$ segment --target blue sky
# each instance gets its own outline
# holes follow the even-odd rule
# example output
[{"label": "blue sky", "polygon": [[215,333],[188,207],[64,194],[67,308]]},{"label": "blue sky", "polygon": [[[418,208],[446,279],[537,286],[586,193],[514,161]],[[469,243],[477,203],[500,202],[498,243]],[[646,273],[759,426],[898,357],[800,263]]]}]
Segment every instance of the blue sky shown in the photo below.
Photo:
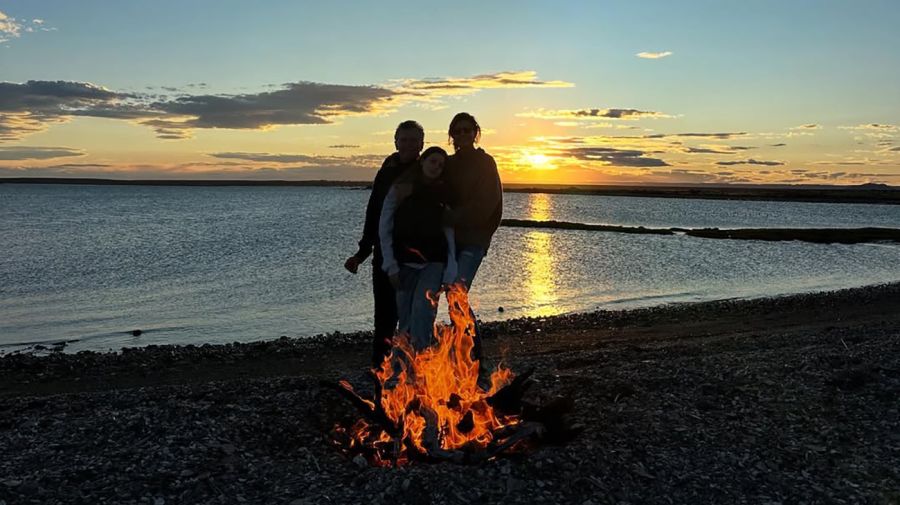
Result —
[{"label": "blue sky", "polygon": [[[506,180],[551,182],[723,182],[896,183],[900,173],[896,124],[900,123],[900,35],[900,3],[887,1],[495,2],[242,2],[230,1],[138,2],[29,0],[0,2],[0,80],[10,84],[4,91],[19,98],[36,93],[29,80],[89,84],[114,92],[103,106],[153,94],[232,97],[256,95],[301,82],[396,89],[404,83],[468,79],[464,95],[439,93],[411,100],[408,85],[391,107],[365,99],[369,110],[330,116],[320,123],[284,121],[240,126],[199,121],[164,139],[147,121],[192,119],[180,108],[167,105],[134,117],[111,117],[107,109],[67,115],[73,104],[63,102],[51,111],[27,110],[27,99],[5,109],[8,134],[0,141],[1,175],[40,174],[191,177],[368,178],[373,161],[391,150],[389,130],[408,116],[419,119],[429,132],[428,141],[438,143],[450,117],[461,109],[474,113],[485,126],[484,147],[497,156]],[[234,152],[328,157],[325,164],[279,165],[247,159],[217,173],[215,153]],[[558,111],[641,110],[626,120],[611,115],[568,117]],[[70,148],[71,157],[33,157],[27,148]],[[521,76],[517,85],[471,80],[477,76],[499,76],[506,72]],[[683,133],[736,133],[730,138],[668,136]],[[635,56],[640,52],[672,53],[656,59]],[[328,145],[356,145],[339,152]],[[301,96],[305,88],[291,95],[312,108]]]}]

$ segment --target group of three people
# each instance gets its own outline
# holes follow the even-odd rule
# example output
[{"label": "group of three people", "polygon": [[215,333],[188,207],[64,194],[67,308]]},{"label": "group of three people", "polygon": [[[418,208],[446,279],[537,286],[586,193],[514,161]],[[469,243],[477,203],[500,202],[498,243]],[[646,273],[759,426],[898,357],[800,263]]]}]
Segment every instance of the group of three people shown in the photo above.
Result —
[{"label": "group of three people", "polygon": [[[396,152],[386,158],[375,178],[367,207],[363,235],[357,252],[346,260],[345,268],[355,274],[361,262],[374,252],[372,285],[375,304],[375,325],[372,361],[374,367],[379,367],[390,353],[395,332],[408,333],[413,347],[419,351],[431,344],[436,307],[427,296],[428,292],[437,293],[443,284],[462,283],[469,289],[501,220],[502,212],[502,187],[494,158],[477,146],[481,136],[481,127],[470,113],[458,113],[451,121],[447,134],[455,152],[451,156],[442,148],[434,146],[419,154],[424,146],[424,130],[420,124],[411,120],[400,123],[395,132]],[[473,355],[481,361],[481,340],[476,330]]]}]

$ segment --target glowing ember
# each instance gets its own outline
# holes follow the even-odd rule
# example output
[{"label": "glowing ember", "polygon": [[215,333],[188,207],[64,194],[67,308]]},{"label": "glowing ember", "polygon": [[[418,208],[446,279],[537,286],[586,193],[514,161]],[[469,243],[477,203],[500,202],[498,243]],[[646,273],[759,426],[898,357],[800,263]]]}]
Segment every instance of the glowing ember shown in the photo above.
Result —
[{"label": "glowing ember", "polygon": [[[378,382],[374,401],[357,397],[356,403],[362,403],[380,418],[373,422],[361,419],[349,428],[336,427],[335,434],[345,449],[363,454],[374,465],[404,464],[416,456],[461,455],[485,450],[492,443],[496,445],[504,435],[511,432],[520,422],[519,417],[498,412],[492,407],[490,398],[513,379],[513,373],[500,365],[492,374],[490,391],[484,391],[478,385],[479,362],[471,357],[475,324],[470,312],[466,291],[462,285],[454,285],[446,292],[451,325],[436,324],[434,332],[436,343],[424,350],[416,352],[405,335],[398,337],[392,353],[375,372]],[[340,386],[354,396],[353,387],[343,380]],[[438,303],[438,295],[432,298],[432,303]]]}]

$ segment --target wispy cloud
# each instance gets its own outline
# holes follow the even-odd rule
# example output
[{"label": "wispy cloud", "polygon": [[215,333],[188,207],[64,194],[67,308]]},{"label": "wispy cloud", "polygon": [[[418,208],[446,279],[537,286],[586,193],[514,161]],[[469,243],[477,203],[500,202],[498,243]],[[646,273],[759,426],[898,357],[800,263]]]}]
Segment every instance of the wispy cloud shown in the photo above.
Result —
[{"label": "wispy cloud", "polygon": [[0,146],[0,160],[8,161],[11,160],[37,160],[83,156],[86,154],[83,150],[64,147],[24,146],[16,146],[6,147]]},{"label": "wispy cloud", "polygon": [[31,33],[37,31],[55,31],[56,28],[46,26],[44,19],[34,19],[30,22],[19,20],[0,11],[0,43],[8,42],[12,39],[20,37],[22,33]]},{"label": "wispy cloud", "polygon": [[0,12],[0,42],[5,42],[12,38],[16,38],[20,36],[22,28],[22,24],[16,21],[16,19],[10,17],[1,11]]},{"label": "wispy cloud", "polygon": [[724,150],[720,149],[713,148],[695,147],[685,147],[682,151],[688,154],[733,154],[733,151]]},{"label": "wispy cloud", "polygon": [[661,159],[645,156],[646,152],[639,150],[635,150],[619,149],[607,147],[574,147],[565,150],[562,154],[578,160],[587,161],[596,161],[613,166],[626,167],[650,167],[669,166],[669,163]]},{"label": "wispy cloud", "polygon": [[491,74],[485,74],[468,77],[457,78],[453,77],[445,78],[405,79],[392,81],[387,87],[397,91],[398,93],[421,97],[433,97],[471,94],[483,89],[538,88],[568,88],[573,87],[574,83],[556,80],[547,81],[538,79],[536,71],[504,71]]},{"label": "wispy cloud", "polygon": [[209,156],[224,159],[235,159],[248,161],[273,163],[307,163],[325,159],[324,157],[319,157],[314,155],[298,154],[253,153],[251,152],[222,152],[220,153],[209,153]]},{"label": "wispy cloud", "polygon": [[[535,72],[501,72],[467,78],[405,80],[400,84],[362,86],[302,82],[288,83],[262,92],[234,94],[193,94],[174,88],[181,93],[171,97],[147,94],[117,92],[91,83],[64,81],[29,81],[25,83],[0,82],[0,140],[14,140],[45,129],[51,125],[82,116],[133,121],[155,129],[160,139],[188,139],[194,129],[248,129],[261,130],[284,125],[332,124],[343,117],[387,114],[408,103],[423,102],[431,103],[443,96],[472,93],[484,89],[538,87],[568,87],[571,83],[537,80]],[[198,83],[195,88],[205,87],[206,83]]]},{"label": "wispy cloud", "polygon": [[886,124],[870,123],[868,124],[864,124],[853,126],[840,126],[839,128],[843,129],[852,130],[870,130],[895,132],[899,129],[896,125]]},{"label": "wispy cloud", "polygon": [[190,137],[190,130],[202,128],[263,129],[278,125],[327,124],[342,116],[376,114],[388,107],[396,92],[373,86],[346,86],[303,82],[288,84],[279,90],[237,95],[184,95],[165,100],[153,100],[147,95],[116,92],[90,83],[61,81],[29,81],[23,84],[0,82],[0,140],[16,139],[78,116],[137,121],[156,130],[159,138],[176,139]]},{"label": "wispy cloud", "polygon": [[220,152],[216,153],[208,153],[208,156],[220,159],[238,160],[256,163],[294,164],[300,166],[332,167],[337,166],[363,166],[367,167],[378,166],[383,160],[383,155],[375,154],[365,154],[345,156],[322,155],[295,153],[269,153],[247,152]]},{"label": "wispy cloud", "polygon": [[837,128],[853,132],[856,136],[854,137],[859,144],[868,139],[873,139],[884,140],[892,138],[900,129],[897,125],[890,124],[871,123],[849,126],[840,126]]},{"label": "wispy cloud", "polygon": [[161,127],[173,129],[212,128],[245,129],[260,129],[277,125],[326,124],[341,116],[376,114],[387,108],[395,92],[374,86],[352,86],[299,82],[285,85],[283,89],[257,93],[233,95],[195,95],[181,96],[172,100],[149,103],[150,110],[160,111],[170,116],[184,119],[169,122]]},{"label": "wispy cloud", "polygon": [[659,112],[634,109],[618,108],[609,108],[607,109],[595,108],[589,109],[568,109],[556,110],[538,109],[515,114],[519,117],[559,120],[597,120],[618,119],[633,120],[645,118],[671,118],[672,116]]},{"label": "wispy cloud", "polygon": [[777,166],[784,165],[784,162],[778,161],[768,161],[756,160],[751,158],[746,160],[724,161],[720,161],[715,164],[720,165],[728,166],[733,165],[740,165],[744,164],[749,165]]},{"label": "wispy cloud", "polygon": [[558,137],[540,138],[534,139],[541,144],[537,150],[546,155],[560,160],[566,165],[579,164],[586,168],[594,168],[606,166],[637,168],[669,166],[668,162],[651,154],[666,152],[659,148],[659,142],[645,140],[639,137],[630,137],[602,136],[576,137]]},{"label": "wispy cloud", "polygon": [[636,54],[637,57],[645,59],[661,59],[670,56],[674,53],[670,51],[664,51],[662,52],[641,52]]},{"label": "wispy cloud", "polygon": [[790,130],[817,130],[822,128],[821,125],[813,123],[809,123],[811,124],[806,124],[794,127],[791,127]]},{"label": "wispy cloud", "polygon": [[852,126],[839,126],[838,128],[846,130],[861,131],[871,131],[889,133],[898,132],[898,126],[890,124],[868,123],[870,124],[863,124]]},{"label": "wispy cloud", "polygon": [[649,138],[653,139],[662,138],[680,137],[693,138],[702,138],[726,140],[738,137],[742,137],[747,135],[747,132],[718,132],[714,133],[696,132],[690,132],[688,133],[660,134],[652,134],[644,136],[643,138]]}]

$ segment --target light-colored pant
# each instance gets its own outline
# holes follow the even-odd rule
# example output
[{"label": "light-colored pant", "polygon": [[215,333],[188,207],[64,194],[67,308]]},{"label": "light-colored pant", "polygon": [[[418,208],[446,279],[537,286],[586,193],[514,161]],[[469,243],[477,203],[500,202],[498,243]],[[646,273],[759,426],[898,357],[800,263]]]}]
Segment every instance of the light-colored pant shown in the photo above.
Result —
[{"label": "light-colored pant", "polygon": [[458,248],[456,253],[457,263],[457,282],[464,282],[468,291],[471,287],[472,283],[486,253],[485,249],[479,246],[463,246]]},{"label": "light-colored pant", "polygon": [[[457,249],[456,253],[458,268],[456,282],[463,282],[468,292],[471,289],[472,283],[482,262],[486,252],[484,248],[479,246],[462,246]],[[482,345],[480,328],[474,312],[470,306],[470,315],[475,324],[475,334],[473,338],[473,344],[472,355],[473,359],[482,360]]]},{"label": "light-colored pant", "polygon": [[432,292],[432,297],[436,296],[441,286],[444,264],[436,262],[429,262],[422,268],[416,268],[405,265],[400,265],[399,280],[399,287],[396,292],[397,305],[399,320],[399,332],[409,332],[411,344],[415,350],[420,351],[435,343],[433,332],[434,321],[436,316],[436,308],[426,296],[426,292]]}]

